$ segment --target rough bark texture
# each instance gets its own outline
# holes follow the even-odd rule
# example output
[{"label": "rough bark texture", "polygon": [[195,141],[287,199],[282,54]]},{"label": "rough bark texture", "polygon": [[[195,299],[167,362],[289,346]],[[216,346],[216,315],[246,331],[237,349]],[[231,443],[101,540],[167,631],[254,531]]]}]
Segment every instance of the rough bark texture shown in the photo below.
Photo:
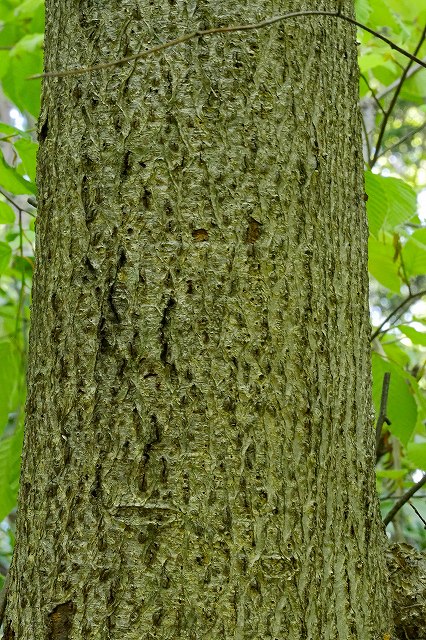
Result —
[{"label": "rough bark texture", "polygon": [[[378,519],[373,472],[374,433],[371,424],[366,238],[359,125],[355,33],[350,26],[332,18],[300,18],[265,30],[196,40],[144,61],[94,74],[45,81],[40,129],[39,181],[40,197],[26,432],[17,540],[7,612],[8,636],[17,640],[142,639],[381,640],[389,628],[383,546],[385,538]],[[267,0],[91,1],[47,0],[46,70],[61,69],[122,57],[194,29],[252,21],[309,4]],[[335,9],[338,2],[323,0],[315,8]]]},{"label": "rough bark texture", "polygon": [[393,613],[395,632],[401,640],[426,640],[426,552],[421,553],[408,544],[394,544],[389,546],[386,553],[389,576],[389,581],[392,591]]}]

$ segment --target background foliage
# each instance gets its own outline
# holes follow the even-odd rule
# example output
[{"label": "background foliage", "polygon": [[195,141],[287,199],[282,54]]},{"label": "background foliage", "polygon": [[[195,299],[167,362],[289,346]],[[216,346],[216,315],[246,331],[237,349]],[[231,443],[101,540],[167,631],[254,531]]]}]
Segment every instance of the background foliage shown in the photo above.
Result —
[{"label": "background foliage", "polygon": [[[359,29],[360,101],[362,114],[366,173],[367,210],[370,228],[369,250],[371,282],[373,399],[377,415],[379,411],[384,373],[391,372],[387,413],[389,423],[381,432],[378,450],[377,483],[384,514],[390,509],[394,501],[426,471],[426,403],[424,378],[426,345],[426,190],[425,118],[426,71],[368,33]],[[2,0],[0,13],[0,249],[0,576],[6,573],[12,550],[23,426],[31,280],[33,265],[33,245],[36,214],[35,186],[36,142],[35,125],[40,105],[40,81],[26,78],[42,71],[44,9],[42,0]],[[425,56],[426,0],[357,0],[357,19],[420,57]],[[415,497],[416,512],[405,506],[394,519],[391,535],[425,548],[426,501],[420,491]]]}]

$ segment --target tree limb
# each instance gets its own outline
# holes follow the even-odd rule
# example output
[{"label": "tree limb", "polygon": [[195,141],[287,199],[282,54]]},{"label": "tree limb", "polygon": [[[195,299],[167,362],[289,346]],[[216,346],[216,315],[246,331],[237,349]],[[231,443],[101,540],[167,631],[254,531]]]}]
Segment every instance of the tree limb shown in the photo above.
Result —
[{"label": "tree limb", "polygon": [[391,375],[389,371],[384,373],[383,381],[381,399],[379,414],[377,419],[376,430],[376,456],[378,451],[380,442],[380,438],[382,429],[384,423],[390,425],[391,423],[386,414],[387,410],[388,392],[389,394],[390,377]]},{"label": "tree limb", "polygon": [[411,293],[390,313],[373,333],[371,337],[370,341],[372,341],[381,333],[385,333],[384,331],[382,332],[384,326],[393,316],[397,314],[400,309],[404,307],[407,303],[416,298],[426,295],[426,289],[420,291],[415,293]]},{"label": "tree limb", "polygon": [[[389,118],[393,110],[408,73],[413,65],[413,59],[411,59],[406,66],[400,78],[391,100],[388,108],[384,116],[381,124],[374,155],[369,164],[371,169],[375,164],[379,156],[382,142]],[[426,37],[426,25],[423,30],[419,41],[414,52],[414,56],[416,56],[420,49]]]},{"label": "tree limb", "polygon": [[383,520],[384,525],[387,526],[393,519],[398,512],[423,485],[426,484],[426,472],[422,478],[405,493],[395,504]]},{"label": "tree limb", "polygon": [[416,128],[413,129],[389,147],[385,148],[378,154],[378,158],[393,150],[406,141],[422,130],[426,127],[426,121],[425,123]]},{"label": "tree limb", "polygon": [[113,61],[102,63],[88,67],[79,68],[60,71],[51,71],[31,76],[27,79],[36,79],[50,77],[63,77],[67,76],[80,75],[88,72],[102,70],[116,66],[120,66],[128,62],[138,60],[161,51],[196,38],[218,34],[254,30],[267,27],[287,19],[306,16],[324,16],[335,17],[345,21],[371,34],[389,45],[394,50],[425,68],[426,64],[424,61],[400,47],[390,39],[378,32],[352,18],[340,13],[340,4],[337,11],[331,11],[311,10],[291,12],[266,19],[257,23],[220,27],[203,30],[198,30],[184,35],[136,54]]}]

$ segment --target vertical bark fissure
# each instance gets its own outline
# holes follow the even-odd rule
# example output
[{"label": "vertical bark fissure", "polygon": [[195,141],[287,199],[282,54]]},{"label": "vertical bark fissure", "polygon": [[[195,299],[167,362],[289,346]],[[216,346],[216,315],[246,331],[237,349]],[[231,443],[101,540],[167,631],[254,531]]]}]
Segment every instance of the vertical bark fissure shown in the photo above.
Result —
[{"label": "vertical bark fissure", "polygon": [[[354,30],[330,18],[290,21],[267,30],[193,41],[142,62],[104,72],[45,81],[41,122],[46,122],[39,158],[40,199],[26,430],[17,543],[7,616],[18,640],[54,637],[54,619],[58,638],[189,638],[373,640],[388,631],[382,531],[378,520],[373,471],[374,435],[370,420],[368,286]],[[170,2],[74,3],[47,0],[46,69],[83,65],[129,54],[192,29],[248,21],[292,9],[291,2]],[[323,0],[321,7],[335,9],[335,2]]]}]

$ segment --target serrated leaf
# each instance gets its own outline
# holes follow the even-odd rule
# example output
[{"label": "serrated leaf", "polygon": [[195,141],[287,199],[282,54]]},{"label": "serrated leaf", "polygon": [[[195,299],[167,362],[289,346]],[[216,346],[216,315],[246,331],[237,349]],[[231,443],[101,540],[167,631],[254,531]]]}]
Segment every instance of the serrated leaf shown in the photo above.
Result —
[{"label": "serrated leaf", "polygon": [[372,353],[372,360],[373,382],[373,400],[377,416],[379,411],[381,398],[384,372],[391,372],[387,409],[387,416],[391,422],[389,429],[393,435],[399,438],[402,444],[406,445],[410,438],[415,428],[417,419],[417,406],[409,380],[410,376],[399,366],[386,360],[377,353]]},{"label": "serrated leaf", "polygon": [[391,177],[386,177],[374,174],[368,170],[365,175],[365,186],[368,197],[367,206],[367,211],[370,231],[376,238],[380,231],[385,231],[394,232],[397,227],[409,221],[416,215],[417,205],[417,201],[416,194],[410,185],[402,180]]},{"label": "serrated leaf", "polygon": [[407,183],[399,179],[391,177],[384,177],[380,176],[384,183],[384,187],[387,193],[388,205],[388,210],[386,218],[382,227],[383,230],[393,231],[397,226],[409,221],[416,215],[417,207],[417,198],[414,189]]},{"label": "serrated leaf", "polygon": [[370,171],[365,171],[365,188],[368,198],[366,206],[370,233],[376,238],[380,230],[386,217],[388,209],[388,202],[386,194],[384,190],[382,181],[380,180],[380,176],[375,175]]}]

